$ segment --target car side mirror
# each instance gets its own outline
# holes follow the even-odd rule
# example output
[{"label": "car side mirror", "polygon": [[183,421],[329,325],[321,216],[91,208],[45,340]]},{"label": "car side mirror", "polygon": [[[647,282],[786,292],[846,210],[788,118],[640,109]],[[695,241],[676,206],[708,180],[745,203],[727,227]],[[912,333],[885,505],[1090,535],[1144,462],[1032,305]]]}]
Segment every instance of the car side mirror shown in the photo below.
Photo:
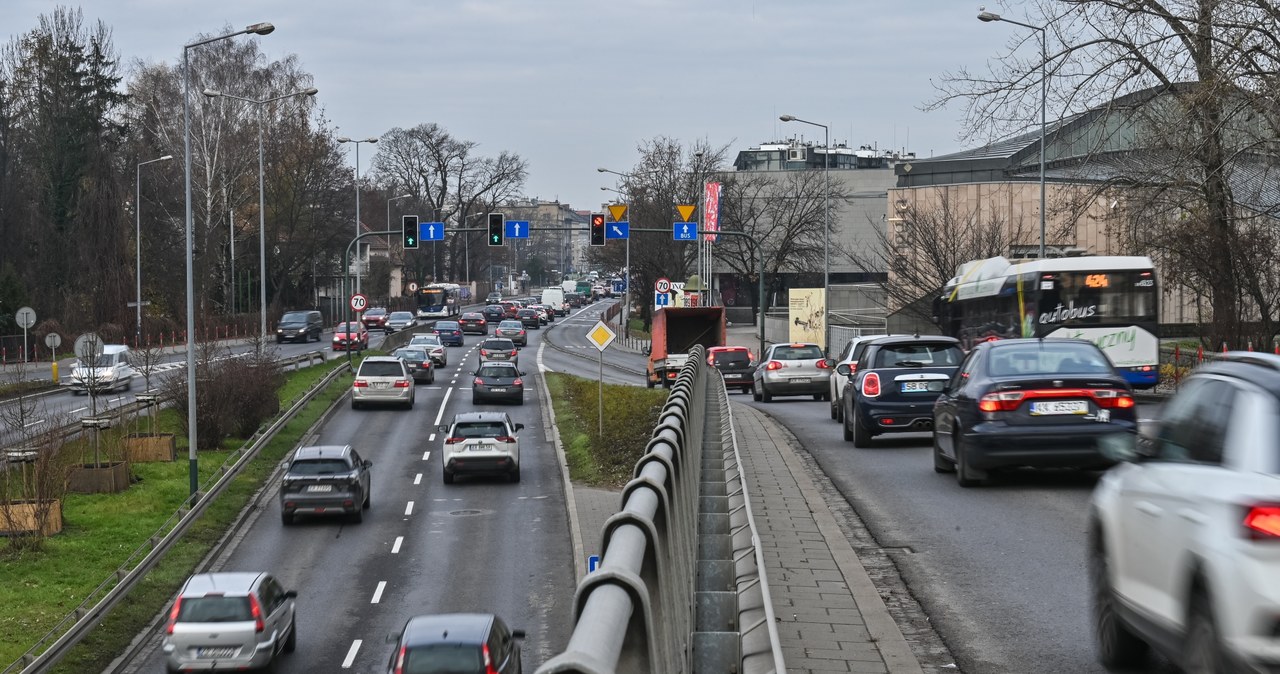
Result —
[{"label": "car side mirror", "polygon": [[399,642],[401,634],[397,632],[391,632],[393,633],[388,633],[385,639],[385,642],[394,644]]},{"label": "car side mirror", "polygon": [[521,629],[515,629],[511,630],[511,637],[518,639],[526,639],[526,634],[525,630]]},{"label": "car side mirror", "polygon": [[364,460],[363,464],[365,468],[370,468],[373,466],[373,462],[370,460]]},{"label": "car side mirror", "polygon": [[521,376],[527,376],[527,373],[523,371],[520,371],[519,374]]},{"label": "car side mirror", "polygon": [[284,592],[283,597],[291,599],[295,599],[299,596],[296,590],[289,590]]},{"label": "car side mirror", "polygon": [[852,371],[850,365],[847,363],[842,363],[835,366],[835,372],[843,376],[849,376]]},{"label": "car side mirror", "polygon": [[438,426],[438,432],[443,433],[447,433],[448,431],[448,425],[442,424]]},{"label": "car side mirror", "polygon": [[524,424],[520,423],[516,423],[514,427],[516,431],[520,431],[521,430],[525,427]]}]

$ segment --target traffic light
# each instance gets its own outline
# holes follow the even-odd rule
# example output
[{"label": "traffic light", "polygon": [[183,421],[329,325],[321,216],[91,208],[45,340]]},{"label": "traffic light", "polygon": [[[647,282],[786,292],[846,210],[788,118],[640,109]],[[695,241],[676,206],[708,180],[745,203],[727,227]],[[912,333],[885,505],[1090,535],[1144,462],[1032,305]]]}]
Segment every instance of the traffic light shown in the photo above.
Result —
[{"label": "traffic light", "polygon": [[505,233],[505,215],[501,213],[490,213],[488,216],[488,237],[487,242],[489,246],[503,246]]},{"label": "traffic light", "polygon": [[419,227],[417,215],[402,215],[403,245],[404,249],[417,249],[419,246]]},{"label": "traffic light", "polygon": [[603,213],[593,213],[591,216],[590,231],[590,246],[604,246],[606,241],[605,216]]}]

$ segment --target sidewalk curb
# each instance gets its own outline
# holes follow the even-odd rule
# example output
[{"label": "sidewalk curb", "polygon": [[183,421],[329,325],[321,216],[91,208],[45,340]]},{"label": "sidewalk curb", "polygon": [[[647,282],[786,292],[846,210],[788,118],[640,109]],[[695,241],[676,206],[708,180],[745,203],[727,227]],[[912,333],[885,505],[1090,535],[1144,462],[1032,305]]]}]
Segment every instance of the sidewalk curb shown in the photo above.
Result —
[{"label": "sidewalk curb", "polygon": [[[536,359],[539,377],[539,386],[545,403],[542,409],[544,435],[551,441],[555,449],[561,475],[571,539],[575,580],[575,588],[581,583],[586,573],[582,566],[582,562],[585,558],[583,538],[577,512],[577,507],[564,449],[558,427],[554,422],[553,402],[546,383],[546,369],[542,362],[540,349]],[[545,336],[541,344],[551,343]]]},{"label": "sidewalk curb", "polygon": [[853,548],[843,534],[830,509],[819,495],[817,487],[796,454],[797,439],[767,412],[752,407],[768,419],[767,432],[773,436],[789,472],[799,485],[817,526],[850,590],[861,613],[865,625],[880,653],[889,674],[923,674],[921,666]]}]

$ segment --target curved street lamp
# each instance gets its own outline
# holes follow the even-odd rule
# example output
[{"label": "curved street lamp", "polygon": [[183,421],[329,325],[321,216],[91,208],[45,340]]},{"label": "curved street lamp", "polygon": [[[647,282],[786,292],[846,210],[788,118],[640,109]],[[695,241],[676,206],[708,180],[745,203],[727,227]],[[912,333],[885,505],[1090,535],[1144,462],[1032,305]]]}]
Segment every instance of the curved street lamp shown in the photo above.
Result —
[{"label": "curved street lamp", "polygon": [[801,119],[785,113],[778,118],[784,122],[797,122],[823,128],[824,132],[824,230],[823,235],[824,267],[824,321],[823,350],[829,354],[830,350],[830,321],[831,314],[830,299],[830,274],[829,241],[831,236],[829,162],[830,151],[829,136],[829,126]]}]

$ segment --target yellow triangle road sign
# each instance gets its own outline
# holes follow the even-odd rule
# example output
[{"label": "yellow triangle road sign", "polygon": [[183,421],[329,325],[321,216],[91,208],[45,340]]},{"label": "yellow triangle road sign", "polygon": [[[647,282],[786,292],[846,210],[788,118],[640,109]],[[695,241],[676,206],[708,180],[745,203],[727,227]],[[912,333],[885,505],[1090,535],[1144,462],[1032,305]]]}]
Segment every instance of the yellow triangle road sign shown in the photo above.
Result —
[{"label": "yellow triangle road sign", "polygon": [[696,205],[688,204],[678,204],[676,207],[681,216],[683,222],[691,222],[692,215],[696,209]]},{"label": "yellow triangle road sign", "polygon": [[627,211],[627,204],[610,204],[608,208],[614,222],[621,222],[625,219]]}]

